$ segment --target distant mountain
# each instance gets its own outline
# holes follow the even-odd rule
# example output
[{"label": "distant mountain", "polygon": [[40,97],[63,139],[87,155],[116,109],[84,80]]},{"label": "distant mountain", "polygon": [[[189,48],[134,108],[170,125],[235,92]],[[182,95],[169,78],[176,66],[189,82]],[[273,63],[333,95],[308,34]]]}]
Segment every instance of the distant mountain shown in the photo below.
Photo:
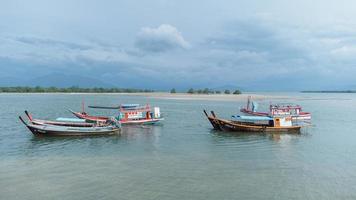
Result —
[{"label": "distant mountain", "polygon": [[0,86],[6,87],[9,86],[30,86],[35,87],[33,86],[52,87],[50,86],[58,87],[62,87],[64,88],[74,86],[85,88],[101,87],[105,88],[109,88],[116,87],[115,85],[109,84],[97,79],[90,77],[75,75],[67,75],[58,73],[54,73],[52,74],[46,75],[28,79],[21,79],[12,77],[8,77],[0,78]]},{"label": "distant mountain", "polygon": [[20,86],[25,85],[24,80],[19,79],[15,77],[0,77],[0,87],[7,87]]},{"label": "distant mountain", "polygon": [[97,79],[89,77],[76,75],[67,75],[61,74],[55,73],[57,74],[51,74],[35,78],[28,81],[27,80],[27,85],[30,86],[35,86],[52,87],[50,86],[59,87],[68,87],[75,86],[85,88],[101,87],[105,88],[116,87],[113,85],[109,84]]}]

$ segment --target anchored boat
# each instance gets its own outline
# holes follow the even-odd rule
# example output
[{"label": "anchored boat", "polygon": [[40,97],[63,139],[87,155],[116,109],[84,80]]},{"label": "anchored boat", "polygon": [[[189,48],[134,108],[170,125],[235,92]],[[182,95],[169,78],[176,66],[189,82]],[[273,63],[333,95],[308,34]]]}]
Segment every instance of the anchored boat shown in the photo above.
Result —
[{"label": "anchored boat", "polygon": [[[31,123],[35,125],[52,125],[63,126],[82,127],[88,127],[99,126],[99,124],[97,123],[87,122],[86,120],[74,118],[58,118],[55,120],[50,120],[34,119],[32,115],[26,109],[25,113]],[[103,120],[102,125],[106,124],[105,123]]]},{"label": "anchored boat", "polygon": [[208,115],[204,109],[204,113],[214,128],[216,130],[225,131],[248,132],[299,132],[302,126],[294,125],[293,126],[291,116],[287,117],[284,116],[280,117],[255,116],[232,116],[232,120],[222,119],[217,117],[213,111],[211,111],[211,115]]},{"label": "anchored boat", "polygon": [[[89,108],[104,109],[114,109],[119,111],[117,116],[115,117],[122,125],[135,124],[155,124],[165,119],[161,117],[161,116],[159,107],[154,107],[152,112],[151,108],[148,104],[144,106],[142,106],[138,104],[122,104],[118,106],[108,106],[110,107],[102,106],[88,106]],[[90,115],[84,111],[84,105],[83,107],[83,111],[81,112],[75,112],[71,110],[70,110],[77,118],[92,121],[104,121],[109,119],[109,117],[105,116],[96,116]]]},{"label": "anchored boat", "polygon": [[249,115],[258,116],[291,116],[293,121],[294,120],[311,120],[311,113],[302,111],[302,107],[298,105],[284,104],[271,104],[269,110],[269,112],[259,112],[257,111],[258,105],[257,103],[253,101],[251,103],[251,96],[249,96],[248,99],[246,107],[240,109],[241,112]]},{"label": "anchored boat", "polygon": [[44,120],[32,119],[31,115],[27,114],[29,118],[29,122],[25,122],[25,121],[20,115],[19,118],[23,124],[24,123],[27,128],[35,135],[50,136],[82,136],[93,135],[91,136],[98,135],[107,135],[118,134],[121,129],[121,124],[115,119],[111,119],[101,124],[88,123],[78,122],[66,122],[54,121]]}]

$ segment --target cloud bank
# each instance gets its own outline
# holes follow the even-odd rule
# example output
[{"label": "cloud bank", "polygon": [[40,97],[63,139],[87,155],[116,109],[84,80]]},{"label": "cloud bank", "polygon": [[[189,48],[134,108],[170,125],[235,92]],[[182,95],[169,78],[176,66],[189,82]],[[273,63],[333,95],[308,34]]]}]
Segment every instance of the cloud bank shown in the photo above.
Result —
[{"label": "cloud bank", "polygon": [[137,36],[135,44],[138,48],[144,51],[153,52],[163,52],[179,48],[186,49],[190,48],[190,44],[183,38],[182,34],[178,31],[176,27],[168,24],[163,24],[156,28],[143,27]]},{"label": "cloud bank", "polygon": [[[0,8],[1,17],[0,26],[0,79],[10,81],[56,73],[92,77],[117,86],[128,87],[141,87],[157,89],[200,87],[218,87],[224,85],[235,85],[248,90],[279,90],[330,89],[356,89],[353,76],[356,72],[356,26],[353,22],[356,16],[350,6],[346,20],[341,18],[338,10],[332,10],[338,5],[329,6],[324,1],[318,6],[324,6],[318,18],[313,9],[309,12],[306,8],[310,3],[304,0],[299,3],[300,9],[283,4],[283,10],[274,9],[283,1],[265,2],[250,1],[242,6],[241,1],[227,1],[217,4],[209,1],[189,3],[170,1],[152,1],[144,5],[134,1],[124,3],[119,1],[108,1],[106,5],[93,1],[85,5],[83,10],[76,10],[71,1],[64,0],[55,5],[42,3],[40,8],[34,3],[25,3],[21,8],[10,0]],[[87,10],[94,10],[99,13],[94,17],[88,16]],[[339,11],[345,13],[345,7]]]}]

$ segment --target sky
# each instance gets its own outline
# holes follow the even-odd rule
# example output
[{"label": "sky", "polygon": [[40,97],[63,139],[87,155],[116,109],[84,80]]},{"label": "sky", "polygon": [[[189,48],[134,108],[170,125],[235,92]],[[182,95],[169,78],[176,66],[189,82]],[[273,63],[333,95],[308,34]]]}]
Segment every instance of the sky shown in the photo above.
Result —
[{"label": "sky", "polygon": [[68,76],[101,81],[113,86],[124,87],[147,88],[161,90],[195,88],[210,88],[235,87],[244,90],[275,91],[319,90],[330,89],[356,89],[356,22],[355,1],[347,0],[332,1],[326,0],[309,1],[305,0],[292,1],[280,0],[199,0],[192,1],[182,0],[132,0],[128,1],[112,0],[36,0],[30,1],[0,0],[0,85],[18,85],[53,76]]}]

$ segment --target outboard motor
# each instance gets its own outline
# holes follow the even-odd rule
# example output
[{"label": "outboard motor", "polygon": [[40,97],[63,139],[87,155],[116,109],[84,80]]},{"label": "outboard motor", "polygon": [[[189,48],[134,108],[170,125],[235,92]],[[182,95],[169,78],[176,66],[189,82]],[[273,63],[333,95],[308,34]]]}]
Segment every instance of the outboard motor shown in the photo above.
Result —
[{"label": "outboard motor", "polygon": [[258,107],[258,103],[256,102],[252,102],[252,110],[253,112],[257,112]]},{"label": "outboard motor", "polygon": [[118,128],[121,128],[121,122],[118,121],[115,117],[111,117],[109,121],[109,124],[114,126]]},{"label": "outboard motor", "polygon": [[161,117],[160,108],[158,107],[154,107],[154,118],[158,119],[159,118]]}]

